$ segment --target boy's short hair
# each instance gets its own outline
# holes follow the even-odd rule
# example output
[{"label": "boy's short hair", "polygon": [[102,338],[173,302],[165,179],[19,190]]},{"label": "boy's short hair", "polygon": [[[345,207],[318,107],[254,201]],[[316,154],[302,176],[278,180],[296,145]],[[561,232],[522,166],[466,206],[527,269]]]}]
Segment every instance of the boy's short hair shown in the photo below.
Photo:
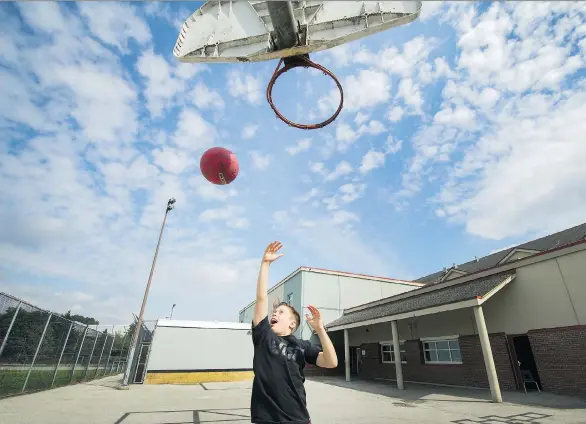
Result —
[{"label": "boy's short hair", "polygon": [[297,330],[298,327],[299,329],[300,321],[300,315],[293,306],[286,302],[275,302],[274,306],[274,310],[280,306],[284,306],[288,307],[292,314],[293,314],[295,322],[295,327],[293,331]]}]

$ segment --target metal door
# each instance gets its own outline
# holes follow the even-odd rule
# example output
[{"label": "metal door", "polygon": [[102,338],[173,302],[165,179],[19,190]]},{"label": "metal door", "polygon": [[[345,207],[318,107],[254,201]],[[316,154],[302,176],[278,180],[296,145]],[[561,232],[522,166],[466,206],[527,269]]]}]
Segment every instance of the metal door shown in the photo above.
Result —
[{"label": "metal door", "polygon": [[140,346],[140,351],[135,371],[133,382],[135,384],[143,384],[146,371],[146,367],[150,350],[151,343],[142,343]]}]

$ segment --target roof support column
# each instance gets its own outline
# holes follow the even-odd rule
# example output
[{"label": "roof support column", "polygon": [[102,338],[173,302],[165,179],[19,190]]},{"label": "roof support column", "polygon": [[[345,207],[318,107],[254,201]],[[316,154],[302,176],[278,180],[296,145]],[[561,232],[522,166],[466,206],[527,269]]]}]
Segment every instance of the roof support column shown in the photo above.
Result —
[{"label": "roof support column", "polygon": [[344,329],[344,344],[345,366],[345,380],[350,383],[350,355],[349,338],[348,329]]},{"label": "roof support column", "polygon": [[482,349],[486,369],[492,398],[492,402],[501,403],[502,401],[502,397],[495,366],[491,347],[484,317],[482,306],[481,305],[473,307],[474,314]]},{"label": "roof support column", "polygon": [[392,332],[393,348],[395,363],[397,386],[399,390],[404,390],[404,385],[402,371],[402,366],[400,350],[400,345],[399,338],[397,320],[391,321]]}]

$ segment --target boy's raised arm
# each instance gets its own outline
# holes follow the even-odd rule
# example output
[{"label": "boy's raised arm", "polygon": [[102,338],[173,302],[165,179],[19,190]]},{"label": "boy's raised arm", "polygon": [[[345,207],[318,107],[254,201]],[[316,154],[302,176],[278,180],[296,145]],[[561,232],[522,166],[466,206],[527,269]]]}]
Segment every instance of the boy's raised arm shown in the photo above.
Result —
[{"label": "boy's raised arm", "polygon": [[261,264],[257,283],[256,300],[255,310],[253,320],[253,325],[255,326],[267,316],[268,312],[268,297],[267,290],[270,264],[283,255],[282,253],[278,253],[282,246],[282,243],[275,241],[268,245],[264,253]]}]

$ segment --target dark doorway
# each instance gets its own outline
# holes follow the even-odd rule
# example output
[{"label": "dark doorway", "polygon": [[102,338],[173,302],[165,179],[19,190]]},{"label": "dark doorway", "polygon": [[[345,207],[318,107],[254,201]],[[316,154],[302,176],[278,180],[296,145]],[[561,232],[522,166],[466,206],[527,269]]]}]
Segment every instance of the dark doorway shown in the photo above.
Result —
[{"label": "dark doorway", "polygon": [[361,349],[358,347],[350,347],[351,375],[358,375],[360,371],[361,357]]},{"label": "dark doorway", "polygon": [[[536,362],[532,350],[529,338],[527,335],[517,335],[512,337],[512,342],[517,360],[517,364],[513,364],[513,366],[518,365],[520,372],[529,371],[541,390],[542,386],[539,376]],[[531,386],[526,389],[531,389]],[[522,380],[520,384],[523,384]]]}]

